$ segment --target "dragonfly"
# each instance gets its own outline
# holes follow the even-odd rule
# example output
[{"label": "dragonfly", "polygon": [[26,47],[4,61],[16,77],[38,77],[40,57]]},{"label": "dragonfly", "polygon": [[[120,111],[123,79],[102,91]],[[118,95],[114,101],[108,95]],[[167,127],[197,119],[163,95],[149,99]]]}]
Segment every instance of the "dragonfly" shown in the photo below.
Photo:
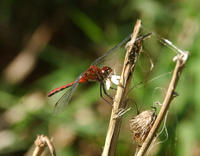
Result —
[{"label": "dragonfly", "polygon": [[[95,60],[86,71],[80,74],[76,80],[72,82],[52,90],[48,93],[48,97],[50,97],[59,92],[67,88],[71,88],[70,89],[66,91],[56,103],[55,106],[56,107],[59,105],[64,105],[68,104],[72,97],[72,96],[78,85],[79,84],[88,82],[92,81],[101,83],[100,84],[100,95],[106,102],[111,103],[103,97],[103,93],[112,100],[113,100],[113,97],[108,94],[106,90],[112,89],[116,89],[111,87],[112,84],[119,85],[119,82],[120,76],[115,73],[114,64],[119,64],[119,62],[115,61],[113,62],[116,62],[112,65],[106,65],[101,62],[104,62],[107,58],[110,62],[111,57],[114,57],[111,55],[115,54],[115,52],[126,44],[131,38],[131,34],[129,34],[126,38],[113,48],[100,57]],[[142,40],[150,35],[150,33],[147,34],[142,36],[140,36],[135,40]]]},{"label": "dragonfly", "polygon": [[58,92],[62,91],[64,89],[75,86],[76,83],[84,83],[90,81],[96,81],[100,82],[100,95],[104,100],[108,102],[103,96],[102,93],[102,88],[104,93],[104,94],[108,96],[108,97],[112,99],[112,98],[107,92],[104,84],[106,80],[107,91],[110,87],[111,83],[112,82],[117,85],[118,85],[118,80],[120,77],[116,75],[110,75],[112,72],[113,71],[111,67],[105,66],[104,66],[101,68],[98,67],[94,65],[92,65],[86,70],[88,71],[84,72],[81,76],[79,76],[78,80],[72,82],[63,86],[59,87],[55,89],[50,92],[49,91],[48,97],[52,96],[53,95]]}]

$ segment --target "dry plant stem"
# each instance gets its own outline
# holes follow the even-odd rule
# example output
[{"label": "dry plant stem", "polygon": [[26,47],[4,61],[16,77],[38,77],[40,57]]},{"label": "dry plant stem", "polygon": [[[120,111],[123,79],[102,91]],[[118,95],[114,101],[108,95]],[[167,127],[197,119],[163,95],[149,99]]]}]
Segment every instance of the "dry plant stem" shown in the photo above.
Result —
[{"label": "dry plant stem", "polygon": [[50,29],[48,24],[46,23],[42,23],[36,30],[31,37],[27,44],[22,51],[19,52],[19,53],[9,65],[4,69],[3,74],[4,78],[11,83],[15,84],[23,81],[33,69],[35,65],[37,58],[38,55],[47,44],[51,38],[53,33],[54,32]]},{"label": "dry plant stem", "polygon": [[149,147],[153,139],[156,134],[159,127],[164,118],[172,100],[173,100],[175,89],[176,87],[180,76],[188,57],[189,52],[184,52],[184,54],[178,54],[177,60],[176,61],[176,65],[173,73],[172,78],[170,83],[164,100],[161,108],[159,112],[156,120],[153,126],[144,142],[136,155],[139,156],[143,156]]},{"label": "dry plant stem", "polygon": [[[132,51],[134,47],[134,43],[140,29],[141,24],[141,20],[137,20],[131,39],[129,46],[127,49],[127,50],[123,67],[122,72],[120,79],[120,84],[117,89],[116,95],[114,99],[114,102],[110,120],[109,127],[108,129],[104,147],[103,151],[102,156],[114,156],[115,151],[117,143],[117,141],[121,125],[122,118],[116,118],[116,117],[120,110],[121,109],[125,108],[125,104],[123,101],[130,84],[132,77],[134,68],[129,61],[129,56]],[[136,56],[134,63],[136,62],[137,58]]]},{"label": "dry plant stem", "polygon": [[59,13],[55,13],[51,18],[49,18],[40,24],[33,33],[32,35],[25,46],[19,53],[8,65],[5,69],[4,68],[3,75],[4,79],[10,83],[15,84],[16,84],[20,83],[27,78],[27,77],[33,70],[37,61],[39,55],[49,42],[51,39],[56,30],[58,30],[60,26],[63,23],[64,19]]},{"label": "dry plant stem", "polygon": [[39,135],[35,141],[35,145],[36,147],[34,151],[32,156],[40,156],[43,152],[47,145],[49,149],[52,156],[56,156],[55,150],[53,145],[47,136],[41,135],[40,136]]}]

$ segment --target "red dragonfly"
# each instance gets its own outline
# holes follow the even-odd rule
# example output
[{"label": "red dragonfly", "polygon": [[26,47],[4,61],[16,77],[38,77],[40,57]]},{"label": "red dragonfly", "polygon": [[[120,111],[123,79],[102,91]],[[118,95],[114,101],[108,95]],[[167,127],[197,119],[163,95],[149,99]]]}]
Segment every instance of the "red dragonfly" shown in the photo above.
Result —
[{"label": "red dragonfly", "polygon": [[106,66],[105,66],[101,68],[98,67],[94,65],[91,65],[87,70],[87,71],[82,74],[80,75],[82,76],[79,76],[78,80],[72,82],[63,86],[57,88],[48,93],[48,97],[49,97],[62,90],[70,87],[75,86],[76,83],[84,83],[88,81],[98,81],[100,82],[100,86],[102,89],[100,89],[100,94],[102,98],[106,101],[107,100],[103,98],[102,94],[102,90],[103,88],[103,91],[106,95],[112,99],[112,98],[106,91],[104,83],[106,82],[104,82],[108,77],[109,79],[110,73],[111,75],[112,69],[110,67]]},{"label": "red dragonfly", "polygon": [[[103,89],[103,93],[111,99],[113,99],[107,92],[105,87],[105,83],[107,88],[108,89],[113,87],[110,87],[111,83],[113,83],[116,85],[118,85],[118,81],[120,77],[121,76],[118,76],[113,73],[115,69],[114,70],[111,66],[105,65],[101,66],[103,67],[99,67],[105,60],[106,58],[110,58],[107,56],[113,56],[110,54],[114,54],[117,49],[121,48],[126,43],[130,40],[131,36],[132,35],[128,35],[125,39],[109,51],[102,56],[95,60],[88,69],[84,72],[74,81],[70,83],[57,88],[48,93],[48,97],[52,96],[52,95],[65,89],[70,87],[70,89],[59,99],[55,105],[55,108],[57,105],[68,104],[75,90],[79,83],[84,83],[90,81],[98,81],[100,84],[100,95],[104,100],[108,102],[103,96],[102,91]],[[151,34],[146,34],[146,35],[138,37],[136,40],[141,40],[149,36]],[[120,63],[114,60],[115,62],[113,63],[118,64]],[[109,60],[110,61],[111,57]]]}]

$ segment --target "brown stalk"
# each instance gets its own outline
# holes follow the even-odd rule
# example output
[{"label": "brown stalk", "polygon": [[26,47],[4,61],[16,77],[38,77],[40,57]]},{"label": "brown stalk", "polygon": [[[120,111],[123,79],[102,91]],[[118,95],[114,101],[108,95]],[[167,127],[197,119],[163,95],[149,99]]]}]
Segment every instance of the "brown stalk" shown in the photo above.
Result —
[{"label": "brown stalk", "polygon": [[143,156],[149,147],[153,139],[156,135],[157,131],[158,130],[160,125],[164,118],[169,108],[170,104],[174,97],[175,90],[179,79],[183,68],[188,58],[189,53],[187,52],[182,52],[176,56],[176,65],[172,76],[171,81],[168,88],[166,95],[160,110],[154,124],[149,133],[147,137],[139,150],[136,155],[139,156]]},{"label": "brown stalk", "polygon": [[[128,43],[127,42],[128,47],[126,50],[126,54],[124,63],[121,76],[120,79],[120,85],[118,86],[116,94],[114,100],[113,107],[110,119],[110,121],[108,129],[104,147],[103,151],[102,156],[114,156],[120,129],[122,120],[122,118],[118,117],[117,116],[120,111],[120,110],[125,109],[126,104],[123,101],[125,100],[125,96],[129,88],[130,84],[132,78],[135,65],[136,62],[140,52],[140,51],[141,50],[137,51],[137,47],[134,46],[135,41],[138,35],[141,25],[141,20],[137,20],[131,39]],[[135,56],[131,62],[130,60],[130,55],[134,55]]]},{"label": "brown stalk", "polygon": [[33,156],[40,156],[43,152],[45,149],[47,145],[51,154],[51,156],[56,156],[55,150],[53,145],[47,136],[41,135],[40,136],[39,135],[35,141],[35,145],[36,147],[32,155]]}]

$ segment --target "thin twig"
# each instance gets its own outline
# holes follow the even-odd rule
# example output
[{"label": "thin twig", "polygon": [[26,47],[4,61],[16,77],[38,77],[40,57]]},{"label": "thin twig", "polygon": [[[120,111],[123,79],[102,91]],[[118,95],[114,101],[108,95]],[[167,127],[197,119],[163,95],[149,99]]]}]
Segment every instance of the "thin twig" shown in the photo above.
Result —
[{"label": "thin twig", "polygon": [[46,146],[48,146],[50,152],[52,156],[56,156],[55,150],[53,145],[47,136],[41,135],[40,136],[39,135],[35,141],[35,145],[36,147],[34,151],[32,156],[40,156],[43,152]]},{"label": "thin twig", "polygon": [[142,145],[142,146],[139,150],[137,154],[137,156],[143,156],[149,147],[153,139],[156,134],[156,133],[168,110],[171,102],[174,97],[175,90],[180,76],[186,62],[188,58],[189,53],[187,52],[183,52],[183,51],[175,57],[176,59],[176,65],[173,73],[172,78],[170,83],[164,100],[155,122],[147,137]]},{"label": "thin twig", "polygon": [[[139,47],[139,51],[136,46],[136,48],[138,51],[134,51],[135,46],[134,45],[136,38],[138,35],[140,29],[141,23],[141,22],[139,19],[136,23],[131,39],[127,44],[128,46],[124,63],[121,76],[120,79],[120,84],[117,89],[116,95],[114,99],[114,102],[110,120],[109,127],[108,129],[106,138],[104,148],[102,155],[103,156],[114,156],[115,151],[117,143],[117,141],[121,125],[122,120],[121,116],[120,118],[116,118],[117,114],[119,113],[121,109],[125,109],[125,102],[123,102],[126,94],[128,90],[132,77],[135,65],[136,62],[141,49],[140,48],[142,47]],[[130,56],[132,56],[133,54],[134,56],[130,62]]]}]

